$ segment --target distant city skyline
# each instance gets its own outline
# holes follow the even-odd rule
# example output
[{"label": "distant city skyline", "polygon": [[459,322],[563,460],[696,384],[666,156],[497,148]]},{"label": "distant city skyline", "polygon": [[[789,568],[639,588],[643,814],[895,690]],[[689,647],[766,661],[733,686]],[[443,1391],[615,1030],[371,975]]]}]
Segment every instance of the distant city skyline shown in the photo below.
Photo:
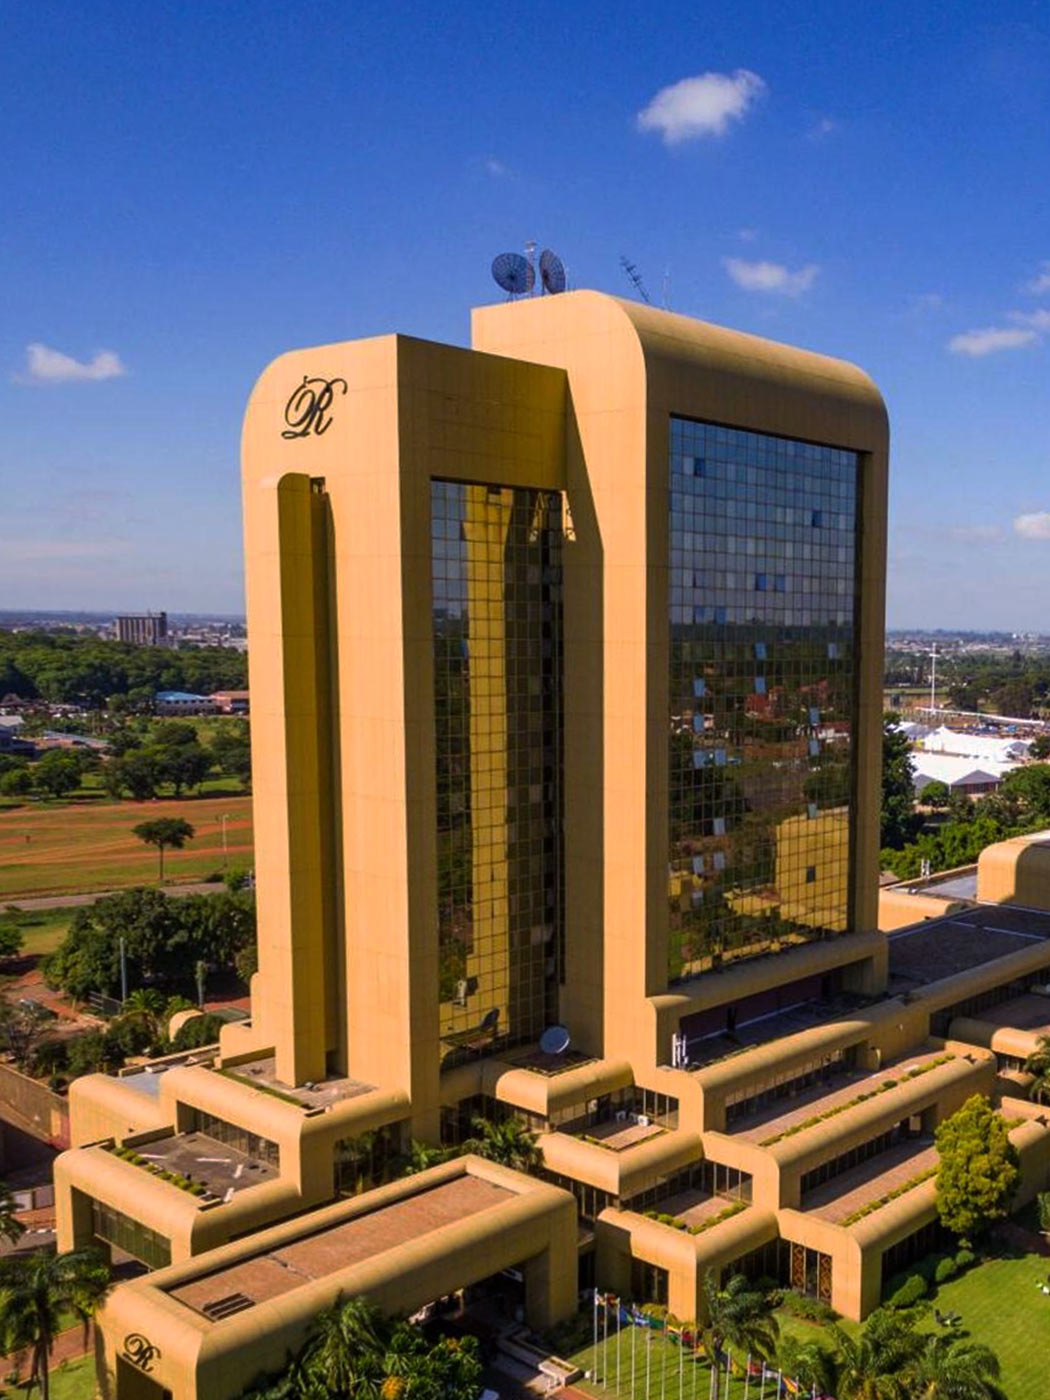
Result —
[{"label": "distant city skyline", "polygon": [[5,230],[0,259],[7,300],[0,336],[0,605],[135,611],[151,600],[171,611],[244,611],[238,434],[249,390],[267,362],[290,347],[393,332],[466,344],[469,307],[500,297],[487,272],[492,255],[533,238],[563,254],[572,284],[635,296],[619,258],[635,263],[651,298],[684,313],[854,360],[874,376],[889,404],[892,433],[888,625],[1049,629],[1050,565],[1050,242],[1039,172],[1050,159],[1050,13],[1027,5],[809,7],[804,17],[771,1],[688,14],[678,6],[535,7],[512,28],[469,7],[382,6],[369,0],[327,18],[323,38],[273,0],[159,10],[106,0],[86,11],[42,5],[9,14],[0,66],[5,133]]}]

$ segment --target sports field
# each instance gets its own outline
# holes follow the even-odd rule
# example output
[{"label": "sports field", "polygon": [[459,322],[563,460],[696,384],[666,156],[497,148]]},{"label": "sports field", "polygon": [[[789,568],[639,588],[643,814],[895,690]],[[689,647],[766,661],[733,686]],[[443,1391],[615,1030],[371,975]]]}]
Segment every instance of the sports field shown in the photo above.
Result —
[{"label": "sports field", "polygon": [[164,851],[165,883],[199,880],[224,870],[222,817],[225,813],[228,867],[246,869],[253,861],[251,798],[243,795],[218,798],[113,802],[101,800],[59,805],[26,803],[14,809],[0,811],[0,904],[21,897],[110,889],[157,882],[158,854],[131,833],[134,825],[160,817],[179,817],[189,822],[197,832],[182,850]]}]

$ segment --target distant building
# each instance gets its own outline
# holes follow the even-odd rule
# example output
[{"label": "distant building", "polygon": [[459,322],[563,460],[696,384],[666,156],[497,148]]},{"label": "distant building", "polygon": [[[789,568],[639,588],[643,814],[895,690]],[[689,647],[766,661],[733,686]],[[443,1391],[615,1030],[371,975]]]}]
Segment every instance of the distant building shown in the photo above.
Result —
[{"label": "distant building", "polygon": [[219,712],[224,714],[245,715],[249,712],[249,690],[228,690],[213,693],[210,697]]},{"label": "distant building", "polygon": [[165,611],[154,613],[117,616],[114,623],[117,639],[121,642],[139,645],[164,646],[168,644],[167,615]]},{"label": "distant building", "polygon": [[920,800],[923,791],[933,781],[943,782],[952,793],[960,792],[969,796],[979,796],[996,790],[1007,773],[1018,767],[1016,763],[944,753],[927,753],[920,750],[911,755],[914,789]]},{"label": "distant building", "polygon": [[216,713],[218,709],[215,700],[211,697],[181,691],[168,690],[157,692],[155,696],[155,710],[158,715],[196,715]]}]

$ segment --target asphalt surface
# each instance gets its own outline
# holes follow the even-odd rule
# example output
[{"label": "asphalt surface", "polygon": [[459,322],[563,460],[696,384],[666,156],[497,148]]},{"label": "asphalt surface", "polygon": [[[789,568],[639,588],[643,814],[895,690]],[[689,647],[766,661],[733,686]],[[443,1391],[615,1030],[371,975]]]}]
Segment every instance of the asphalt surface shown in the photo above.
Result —
[{"label": "asphalt surface", "polygon": [[[24,911],[70,908],[89,905],[104,897],[125,892],[124,890],[104,890],[81,894],[71,894],[10,900],[4,900],[5,905]],[[226,885],[222,882],[173,884],[161,887],[163,893],[172,897],[184,897],[197,894],[207,895],[226,892]]]}]

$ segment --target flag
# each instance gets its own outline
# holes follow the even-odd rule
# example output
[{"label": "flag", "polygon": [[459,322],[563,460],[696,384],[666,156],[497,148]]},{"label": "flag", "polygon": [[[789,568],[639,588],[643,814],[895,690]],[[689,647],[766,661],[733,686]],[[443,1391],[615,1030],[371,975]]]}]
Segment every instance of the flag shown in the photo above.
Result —
[{"label": "flag", "polygon": [[783,1385],[789,1395],[799,1395],[801,1390],[799,1383],[795,1380],[786,1376],[783,1379]]}]

